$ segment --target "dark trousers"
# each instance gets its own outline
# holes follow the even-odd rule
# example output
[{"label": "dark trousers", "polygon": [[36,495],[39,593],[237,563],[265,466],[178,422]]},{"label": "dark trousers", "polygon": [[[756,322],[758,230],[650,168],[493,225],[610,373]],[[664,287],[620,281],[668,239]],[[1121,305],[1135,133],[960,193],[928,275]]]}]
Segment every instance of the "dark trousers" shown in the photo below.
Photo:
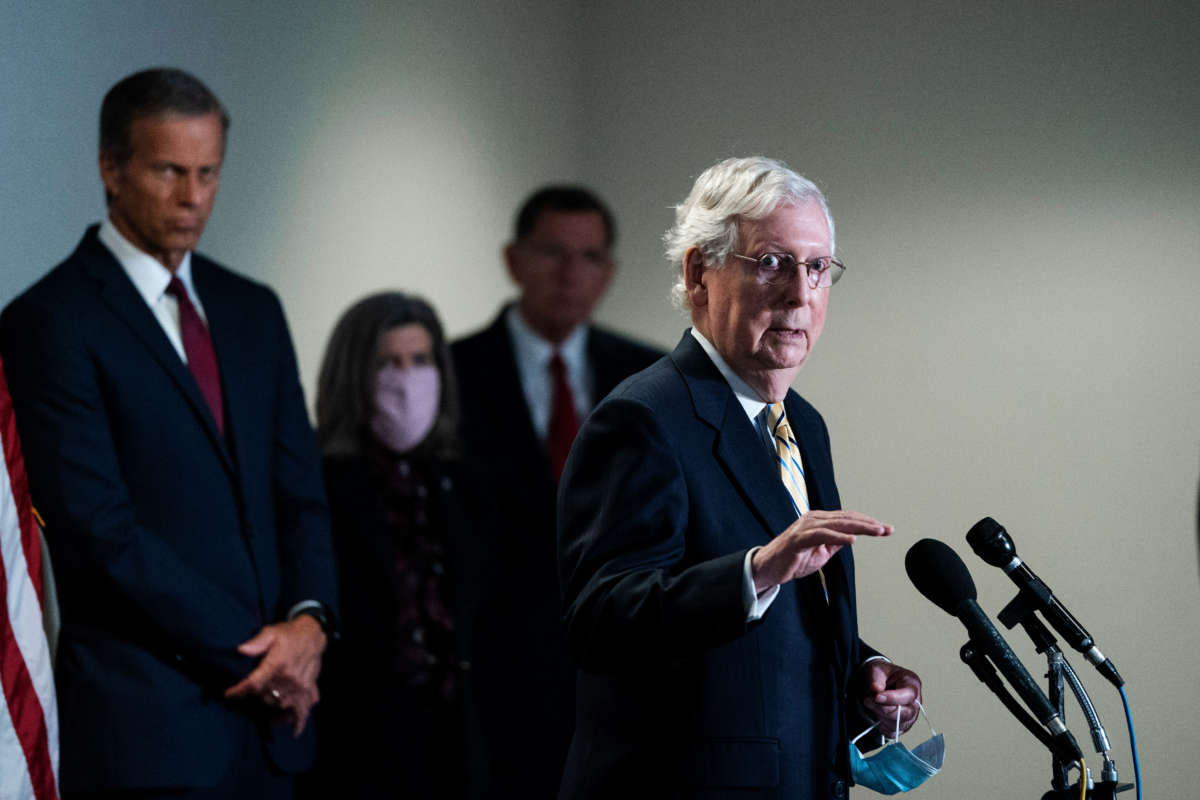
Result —
[{"label": "dark trousers", "polygon": [[242,736],[242,747],[228,774],[216,786],[200,787],[170,787],[124,788],[106,790],[64,793],[61,800],[293,800],[295,779],[293,775],[279,773],[270,762],[261,739],[251,723],[247,722],[246,735]]}]

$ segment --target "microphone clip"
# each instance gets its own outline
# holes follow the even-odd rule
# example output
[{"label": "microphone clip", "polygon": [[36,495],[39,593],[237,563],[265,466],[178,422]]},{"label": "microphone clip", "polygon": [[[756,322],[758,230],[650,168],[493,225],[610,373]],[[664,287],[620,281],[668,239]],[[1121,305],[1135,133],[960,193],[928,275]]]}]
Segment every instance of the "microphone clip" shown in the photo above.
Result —
[{"label": "microphone clip", "polygon": [[997,618],[1008,629],[1014,629],[1016,625],[1021,624],[1038,610],[1048,608],[1052,604],[1053,596],[1046,586],[1039,581],[1020,589],[1015,597],[1000,612]]}]

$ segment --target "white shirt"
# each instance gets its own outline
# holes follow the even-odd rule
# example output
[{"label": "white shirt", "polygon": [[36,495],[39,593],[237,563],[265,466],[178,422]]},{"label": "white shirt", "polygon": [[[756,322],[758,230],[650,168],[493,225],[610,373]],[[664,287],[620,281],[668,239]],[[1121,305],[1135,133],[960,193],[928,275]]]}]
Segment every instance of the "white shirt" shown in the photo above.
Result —
[{"label": "white shirt", "polygon": [[[99,241],[108,248],[126,273],[156,318],[170,342],[185,364],[188,360],[182,343],[178,304],[175,297],[165,292],[173,275],[163,264],[128,241],[107,217],[101,224],[98,234]],[[190,269],[191,254],[189,250],[184,256],[175,274],[184,286],[192,303],[200,317],[207,325],[207,318],[201,302],[193,284]]]},{"label": "white shirt", "polygon": [[[521,386],[535,431],[541,440],[546,440],[553,406],[553,381],[549,366],[556,347],[533,331],[524,320],[517,305],[512,305],[504,316],[513,344],[514,354]],[[591,373],[587,357],[587,325],[579,325],[557,349],[565,362],[568,383],[571,389],[578,418],[581,422],[591,409],[593,392]]]}]

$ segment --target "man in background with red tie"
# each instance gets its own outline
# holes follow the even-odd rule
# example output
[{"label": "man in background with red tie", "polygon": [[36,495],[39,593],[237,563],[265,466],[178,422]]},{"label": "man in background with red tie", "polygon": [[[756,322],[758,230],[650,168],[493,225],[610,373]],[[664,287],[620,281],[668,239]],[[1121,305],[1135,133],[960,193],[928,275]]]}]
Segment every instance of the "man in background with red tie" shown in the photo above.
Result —
[{"label": "man in background with red tie", "polygon": [[89,228],[74,253],[8,306],[0,320],[0,340],[25,450],[31,493],[43,517],[60,594],[62,621],[56,669],[61,725],[61,785],[64,798],[291,798],[293,773],[308,766],[313,745],[308,716],[317,699],[316,680],[335,609],[334,573],[318,454],[305,409],[290,336],[275,294],[193,252],[212,209],[220,180],[229,119],[217,98],[196,78],[178,70],[156,69],[131,75],[110,89],[101,107],[99,166],[109,212],[102,224]]},{"label": "man in background with red tie", "polygon": [[452,352],[459,381],[467,458],[487,489],[495,510],[494,524],[478,535],[491,581],[463,605],[476,608],[476,646],[471,660],[490,765],[489,797],[547,798],[555,796],[574,723],[574,670],[568,661],[560,618],[555,549],[555,500],[558,478],[577,429],[591,408],[626,377],[655,361],[662,353],[588,322],[616,271],[612,251],[616,231],[611,213],[593,192],[574,186],[547,186],[530,195],[517,214],[514,237],[503,250],[507,271],[521,292],[516,302],[505,306],[486,329],[454,343]]}]

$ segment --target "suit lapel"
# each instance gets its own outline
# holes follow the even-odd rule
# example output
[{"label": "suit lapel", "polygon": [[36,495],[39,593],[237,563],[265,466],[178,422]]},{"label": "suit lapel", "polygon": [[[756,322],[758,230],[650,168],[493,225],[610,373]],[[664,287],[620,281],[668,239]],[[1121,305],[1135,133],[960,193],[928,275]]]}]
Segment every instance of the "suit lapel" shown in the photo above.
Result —
[{"label": "suit lapel", "polygon": [[[796,513],[789,494],[781,481],[777,465],[722,375],[690,333],[685,333],[682,341],[671,355],[689,387],[697,416],[716,431],[716,457],[765,529],[767,540],[781,532],[796,520]],[[829,636],[835,663],[843,684],[849,667],[852,628],[847,625],[849,598],[843,557],[840,552],[826,567],[829,596],[828,607],[818,578],[814,575],[796,582],[796,599],[803,606],[802,615],[813,617],[815,625]],[[831,470],[824,466],[825,458],[815,455],[820,437],[796,402],[788,402],[788,414],[801,447],[813,508],[823,508],[822,504],[836,497]],[[810,462],[805,440],[811,445],[813,456]]]},{"label": "suit lapel", "polygon": [[[829,455],[823,443],[825,438],[816,421],[799,402],[795,393],[789,393],[787,405],[788,415],[801,450],[812,509],[834,510],[839,506]],[[850,667],[853,632],[851,601],[846,563],[849,555],[841,550],[823,569],[827,582],[833,637],[838,664],[844,680]]]},{"label": "suit lapel", "polygon": [[[786,404],[789,419],[801,451],[806,481],[809,492],[811,508],[836,511],[840,506],[828,451],[824,444],[825,436],[815,420],[798,401],[798,395],[790,391]],[[827,576],[828,580],[832,571],[839,572],[841,586],[847,583],[843,558],[837,558],[832,561]]]},{"label": "suit lapel", "polygon": [[587,334],[587,350],[592,376],[592,406],[598,405],[620,382],[630,375],[628,364],[612,357],[612,347],[606,347],[603,338],[597,335],[594,327],[589,327]]},{"label": "suit lapel", "polygon": [[[671,356],[689,388],[697,417],[714,429],[716,438],[715,455],[771,538],[797,519],[791,499],[783,485],[776,465],[728,384],[696,340],[687,332]],[[789,392],[787,403],[788,417],[801,448],[812,508],[824,509],[838,506],[831,464],[821,443],[824,438],[815,421],[805,414],[794,392]],[[853,625],[849,622],[852,612],[845,552],[840,552],[825,567],[830,602],[829,609],[835,657],[844,683],[850,667]],[[797,582],[797,599],[809,608],[825,613],[825,601],[816,575]]]},{"label": "suit lapel", "polygon": [[777,535],[795,520],[795,511],[786,489],[780,480],[774,461],[734,393],[698,342],[687,332],[671,356],[689,388],[696,416],[715,431],[715,457],[764,528],[767,539]]},{"label": "suit lapel", "polygon": [[825,451],[821,446],[823,438],[820,430],[810,415],[806,413],[794,391],[790,391],[785,402],[788,419],[800,447],[811,508],[830,510],[836,503],[836,492],[833,482],[832,468]]},{"label": "suit lapel", "polygon": [[219,451],[227,466],[231,466],[226,449],[207,405],[191,373],[168,339],[157,319],[115,258],[97,238],[93,227],[89,231],[80,247],[85,269],[98,283],[101,300],[131,331],[158,364],[170,377],[187,401]]},{"label": "suit lapel", "polygon": [[[219,273],[206,259],[193,253],[192,262],[192,275],[193,283],[203,305],[211,338],[219,367],[229,443],[234,454],[245,451],[247,432],[243,423],[252,416],[248,404],[258,390],[252,379],[262,370],[251,362],[252,353],[238,343],[246,340],[240,337],[242,318],[228,293],[221,290]],[[206,420],[217,440],[222,440],[209,413]]]},{"label": "suit lapel", "polygon": [[541,439],[536,432],[521,384],[512,341],[505,321],[506,307],[488,329],[489,352],[484,363],[475,366],[486,370],[486,377],[479,385],[489,386],[489,424],[493,430],[488,439],[495,438],[501,451],[511,460],[514,474],[526,477],[514,483],[527,495],[530,510],[545,507],[544,494],[555,491],[548,456],[540,446]]}]

